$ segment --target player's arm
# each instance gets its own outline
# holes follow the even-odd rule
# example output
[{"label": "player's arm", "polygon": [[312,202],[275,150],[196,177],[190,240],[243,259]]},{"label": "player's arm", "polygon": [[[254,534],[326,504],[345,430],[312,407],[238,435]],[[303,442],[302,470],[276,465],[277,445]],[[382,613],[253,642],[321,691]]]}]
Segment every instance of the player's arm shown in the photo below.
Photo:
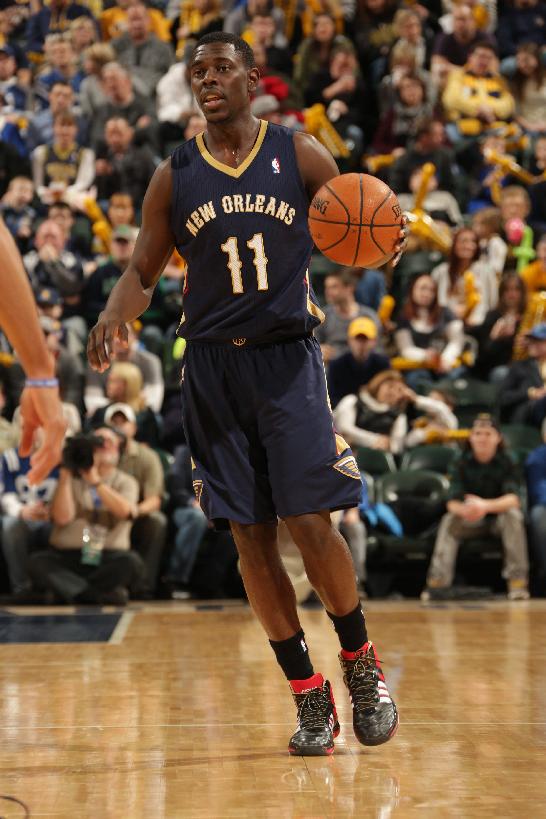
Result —
[{"label": "player's arm", "polygon": [[104,310],[89,335],[87,353],[91,367],[101,373],[111,364],[110,351],[115,337],[127,344],[127,333],[126,324],[141,315],[149,306],[154,288],[171,256],[175,242],[170,223],[172,191],[171,159],[167,159],[158,166],[150,182],[143,202],[141,227],[129,265],[111,292]]},{"label": "player's arm", "polygon": [[[310,201],[321,187],[330,180],[339,175],[339,170],[334,159],[328,150],[311,135],[297,131],[294,135],[294,143],[299,170]],[[403,216],[404,225],[400,233],[400,239],[395,249],[396,253],[391,262],[396,265],[405,249],[407,241],[406,217]]]},{"label": "player's arm", "polygon": [[17,354],[29,382],[23,391],[20,402],[22,422],[20,453],[23,457],[30,453],[35,432],[40,426],[44,433],[42,443],[31,457],[31,468],[26,479],[32,484],[39,484],[59,462],[62,442],[66,426],[63,416],[58,388],[54,379],[55,371],[54,362],[48,350],[38,319],[38,314],[27,275],[25,271],[16,245],[4,222],[0,217],[0,324]]}]

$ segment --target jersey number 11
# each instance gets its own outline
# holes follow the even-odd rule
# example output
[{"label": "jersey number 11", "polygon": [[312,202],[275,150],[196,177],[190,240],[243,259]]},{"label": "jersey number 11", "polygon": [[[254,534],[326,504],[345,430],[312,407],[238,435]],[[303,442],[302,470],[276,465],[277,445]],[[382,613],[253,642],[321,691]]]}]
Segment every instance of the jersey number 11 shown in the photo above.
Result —
[{"label": "jersey number 11", "polygon": [[[238,245],[237,237],[231,236],[221,246],[221,250],[228,255],[228,260],[227,265],[231,274],[233,293],[238,294],[244,293],[244,288],[242,274],[242,263],[240,259]],[[268,260],[265,253],[262,233],[255,233],[251,239],[246,242],[248,248],[254,251],[254,258],[253,263],[256,269],[257,279],[257,290],[264,291],[268,289],[267,267]]]}]

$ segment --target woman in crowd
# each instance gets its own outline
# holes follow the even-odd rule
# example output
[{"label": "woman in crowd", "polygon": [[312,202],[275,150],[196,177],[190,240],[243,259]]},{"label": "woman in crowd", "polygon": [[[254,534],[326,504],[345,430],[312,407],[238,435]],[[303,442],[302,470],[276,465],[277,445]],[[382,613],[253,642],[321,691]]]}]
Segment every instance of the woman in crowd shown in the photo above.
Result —
[{"label": "woman in crowd", "polygon": [[390,153],[394,151],[403,152],[409,142],[415,135],[417,129],[423,121],[431,118],[433,114],[433,103],[428,99],[426,83],[418,76],[409,74],[400,78],[394,97],[394,102],[381,118],[376,131],[373,142],[373,148],[378,153]]},{"label": "woman in crowd", "polygon": [[479,350],[474,372],[478,377],[498,384],[503,381],[508,371],[508,367],[513,357],[517,338],[520,331],[521,323],[526,311],[527,301],[527,292],[525,284],[521,277],[515,272],[504,275],[499,285],[499,302],[497,307],[488,312],[482,325],[476,329],[476,336],[478,340]]},{"label": "woman in crowd", "polygon": [[426,382],[432,382],[438,379],[457,372],[464,346],[464,331],[462,319],[456,317],[450,309],[439,304],[437,284],[429,274],[416,275],[410,285],[406,301],[400,316],[394,338],[399,356],[405,360],[407,366],[405,370],[406,380],[412,387]]},{"label": "woman in crowd", "polygon": [[343,35],[336,33],[336,25],[334,19],[329,14],[320,14],[315,17],[312,36],[305,38],[299,46],[295,59],[293,79],[302,93],[306,93],[310,79],[316,72],[323,70],[328,71],[331,55],[338,48],[342,46],[347,49],[354,50],[351,41]]},{"label": "woman in crowd", "polygon": [[494,269],[485,261],[479,260],[480,253],[479,240],[474,230],[464,227],[455,233],[449,259],[432,270],[432,277],[438,285],[438,301],[441,306],[449,307],[455,316],[468,325],[472,326],[481,324],[487,312],[498,304],[498,285]]},{"label": "woman in crowd", "polygon": [[[333,413],[337,430],[354,447],[365,446],[398,454],[408,447],[414,446],[426,440],[427,434],[431,428],[454,429],[457,425],[456,418],[444,402],[418,395],[405,384],[401,374],[394,370],[386,370],[376,375],[365,386],[360,389],[358,395],[347,395],[340,402]],[[429,424],[420,424],[413,429],[410,424],[420,416],[428,416]]]},{"label": "woman in crowd", "polygon": [[517,70],[512,80],[511,88],[516,104],[516,118],[520,126],[529,134],[537,135],[546,133],[546,70],[541,55],[541,48],[535,43],[523,43],[518,46],[516,57]]},{"label": "woman in crowd", "polygon": [[109,404],[96,410],[90,420],[94,429],[104,424],[104,418],[107,408],[113,404],[120,403],[128,405],[135,411],[137,424],[136,440],[156,448],[159,444],[159,427],[157,417],[151,408],[147,406],[143,394],[143,378],[141,370],[134,364],[127,362],[114,362],[108,373],[106,385],[106,394],[109,400]]}]

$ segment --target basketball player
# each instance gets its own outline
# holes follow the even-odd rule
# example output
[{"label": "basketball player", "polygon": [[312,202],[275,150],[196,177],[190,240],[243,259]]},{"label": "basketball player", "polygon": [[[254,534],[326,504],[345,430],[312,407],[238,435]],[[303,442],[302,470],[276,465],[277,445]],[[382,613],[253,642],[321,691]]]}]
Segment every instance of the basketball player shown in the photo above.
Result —
[{"label": "basketball player", "polygon": [[27,377],[21,399],[22,435],[19,449],[21,456],[28,456],[31,451],[34,434],[40,426],[43,430],[43,438],[41,444],[31,457],[31,468],[27,476],[29,483],[35,485],[41,483],[61,459],[61,449],[66,426],[59,397],[58,384],[54,371],[54,364],[38,321],[38,314],[27,275],[23,267],[17,247],[4,222],[0,217],[0,325],[16,352]]},{"label": "basketball player", "polygon": [[361,743],[374,745],[386,742],[395,732],[399,717],[389,695],[375,650],[368,637],[355,583],[355,573],[347,545],[330,522],[330,510],[355,507],[360,495],[360,474],[348,445],[333,431],[320,348],[312,333],[323,315],[314,302],[307,271],[313,246],[307,224],[309,201],[323,184],[339,173],[332,156],[312,137],[255,119],[250,112],[250,97],[260,80],[251,50],[243,40],[224,32],[203,36],[197,45],[189,67],[193,92],[208,123],[205,132],[183,144],[157,168],[144,199],[142,225],[132,259],[89,337],[88,354],[91,366],[102,372],[108,367],[114,338],[127,339],[125,324],[148,308],[151,294],[175,245],[188,264],[180,334],[187,340],[182,383],[184,428],[194,463],[193,484],[203,511],[218,526],[229,523],[239,552],[241,571],[250,604],[265,629],[277,659],[289,682],[298,710],[298,726],[288,745],[291,753],[309,755],[331,754],[339,727],[330,683],[314,670],[297,613],[295,595],[277,551],[277,519],[283,519],[302,554],[309,579],[321,598],[341,641],[340,660],[353,705],[354,729]]}]

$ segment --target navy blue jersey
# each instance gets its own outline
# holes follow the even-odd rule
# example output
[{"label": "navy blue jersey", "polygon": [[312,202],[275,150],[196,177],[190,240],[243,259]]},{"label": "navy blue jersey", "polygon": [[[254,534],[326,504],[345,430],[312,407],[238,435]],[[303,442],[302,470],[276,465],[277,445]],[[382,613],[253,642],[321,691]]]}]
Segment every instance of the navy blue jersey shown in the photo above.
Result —
[{"label": "navy blue jersey", "polygon": [[177,249],[187,262],[186,282],[179,334],[188,340],[222,341],[243,344],[247,341],[271,342],[308,334],[323,318],[310,289],[308,267],[313,245],[307,222],[309,202],[297,164],[292,132],[285,128],[262,121],[256,142],[250,154],[238,168],[232,168],[216,160],[208,151],[202,134],[178,147],[171,157],[173,186],[172,223]]}]

